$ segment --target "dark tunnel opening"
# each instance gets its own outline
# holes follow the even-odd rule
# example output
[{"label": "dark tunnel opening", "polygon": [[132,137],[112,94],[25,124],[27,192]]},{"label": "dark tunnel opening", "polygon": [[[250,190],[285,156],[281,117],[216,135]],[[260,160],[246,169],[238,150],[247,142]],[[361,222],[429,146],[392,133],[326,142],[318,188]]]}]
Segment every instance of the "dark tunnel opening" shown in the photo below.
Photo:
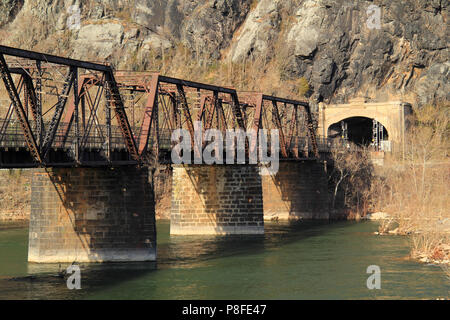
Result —
[{"label": "dark tunnel opening", "polygon": [[331,125],[328,129],[328,137],[338,139],[338,138],[349,141],[361,146],[380,146],[381,141],[386,141],[389,137],[387,130],[381,123],[373,119],[364,117],[351,117]]}]

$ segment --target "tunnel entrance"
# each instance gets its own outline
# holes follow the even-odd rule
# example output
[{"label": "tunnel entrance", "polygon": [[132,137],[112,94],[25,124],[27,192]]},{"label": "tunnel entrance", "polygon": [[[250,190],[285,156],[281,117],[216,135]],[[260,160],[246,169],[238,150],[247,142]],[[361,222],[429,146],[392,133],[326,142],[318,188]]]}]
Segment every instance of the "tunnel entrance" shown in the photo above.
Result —
[{"label": "tunnel entrance", "polygon": [[330,138],[341,139],[352,142],[361,146],[371,146],[378,150],[386,149],[387,142],[389,137],[386,128],[381,123],[374,119],[363,117],[351,117],[331,125],[328,129],[328,137]]}]

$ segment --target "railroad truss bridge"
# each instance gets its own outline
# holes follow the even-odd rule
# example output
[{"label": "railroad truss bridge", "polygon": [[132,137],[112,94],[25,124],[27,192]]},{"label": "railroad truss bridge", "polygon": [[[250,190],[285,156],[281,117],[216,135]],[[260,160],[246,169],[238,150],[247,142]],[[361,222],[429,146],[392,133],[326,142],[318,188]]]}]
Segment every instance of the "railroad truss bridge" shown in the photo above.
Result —
[{"label": "railroad truss bridge", "polygon": [[[4,46],[0,46],[0,72],[2,80],[0,87],[0,168],[30,168],[32,172],[32,191],[28,261],[41,262],[88,261],[139,261],[156,259],[155,192],[150,170],[163,162],[171,167],[171,234],[260,234],[264,232],[264,215],[274,213],[287,218],[292,216],[316,218],[325,217],[326,179],[319,154],[327,149],[316,137],[315,125],[308,102],[276,97],[254,92],[238,92],[234,89],[164,76],[154,72],[139,72],[117,71],[108,65],[77,60]],[[187,130],[193,138],[196,123],[200,122],[204,130],[278,130],[280,167],[276,174],[262,177],[259,164],[209,165],[200,164],[171,165],[172,133],[177,129]],[[251,147],[246,143],[246,155]],[[192,151],[196,149],[192,138]]]}]

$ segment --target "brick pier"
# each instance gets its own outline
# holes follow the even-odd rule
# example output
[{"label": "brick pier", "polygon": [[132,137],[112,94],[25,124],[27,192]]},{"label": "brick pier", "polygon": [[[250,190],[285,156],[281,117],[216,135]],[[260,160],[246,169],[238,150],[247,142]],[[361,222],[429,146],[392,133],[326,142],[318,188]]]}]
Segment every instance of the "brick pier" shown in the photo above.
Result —
[{"label": "brick pier", "polygon": [[170,233],[174,235],[217,234],[264,234],[264,229],[261,178],[258,167],[253,165],[175,165],[173,169],[171,220]]},{"label": "brick pier", "polygon": [[153,191],[148,181],[148,170],[131,167],[112,168],[71,168],[35,169],[32,176],[31,213],[30,219],[28,261],[45,263],[66,262],[155,261],[156,257],[156,236]]}]

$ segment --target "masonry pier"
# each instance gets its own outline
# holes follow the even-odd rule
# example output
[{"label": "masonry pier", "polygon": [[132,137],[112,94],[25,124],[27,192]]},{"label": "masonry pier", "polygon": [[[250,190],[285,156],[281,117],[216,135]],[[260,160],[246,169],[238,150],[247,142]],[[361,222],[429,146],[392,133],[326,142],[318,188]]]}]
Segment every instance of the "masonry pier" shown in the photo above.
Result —
[{"label": "masonry pier", "polygon": [[222,234],[264,234],[262,187],[258,165],[173,165],[173,174],[171,218],[170,234],[175,235]]},{"label": "masonry pier", "polygon": [[327,177],[324,164],[313,160],[307,160],[305,161],[280,161],[280,167],[276,174],[262,176],[264,215],[265,220],[279,219],[284,220],[309,219],[329,219],[327,188]]},{"label": "masonry pier", "polygon": [[150,261],[156,260],[156,234],[154,200],[152,187],[148,182],[148,168],[124,167],[115,168],[70,168],[34,169],[32,176],[31,209],[29,235],[28,261],[42,263],[71,262],[105,262]]}]

